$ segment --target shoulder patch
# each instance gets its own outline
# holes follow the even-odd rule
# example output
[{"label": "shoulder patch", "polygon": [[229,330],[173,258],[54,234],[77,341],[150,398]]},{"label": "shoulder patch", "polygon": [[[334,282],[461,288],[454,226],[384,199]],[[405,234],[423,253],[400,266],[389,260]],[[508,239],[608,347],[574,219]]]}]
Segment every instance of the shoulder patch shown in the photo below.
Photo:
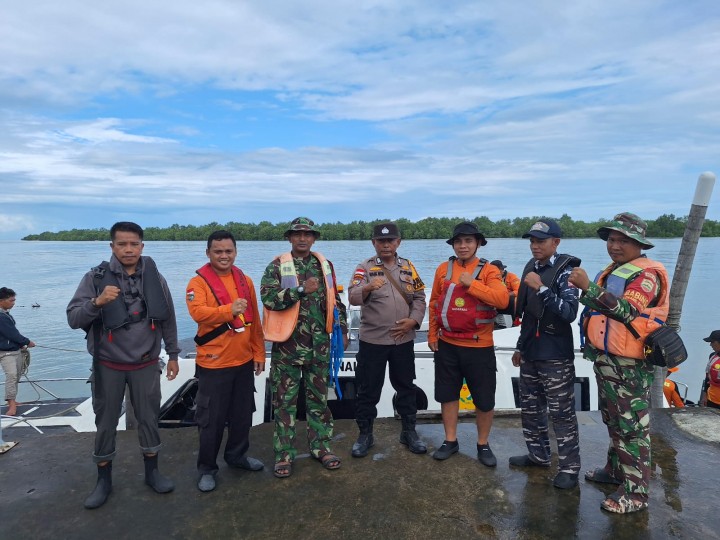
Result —
[{"label": "shoulder patch", "polygon": [[643,290],[649,293],[652,292],[655,286],[655,283],[649,279],[645,278],[641,282],[640,286]]},{"label": "shoulder patch", "polygon": [[189,289],[186,291],[186,295],[187,301],[191,302],[194,300],[195,294],[194,289]]}]

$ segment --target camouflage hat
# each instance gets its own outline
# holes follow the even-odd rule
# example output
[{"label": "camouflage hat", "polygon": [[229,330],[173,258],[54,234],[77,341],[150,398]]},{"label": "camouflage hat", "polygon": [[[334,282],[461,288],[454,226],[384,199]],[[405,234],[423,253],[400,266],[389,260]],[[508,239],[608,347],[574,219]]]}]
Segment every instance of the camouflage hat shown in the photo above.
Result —
[{"label": "camouflage hat", "polygon": [[623,212],[615,216],[611,224],[601,227],[597,231],[598,236],[606,242],[611,231],[616,231],[636,241],[645,249],[651,249],[655,245],[646,239],[647,223],[633,213]]},{"label": "camouflage hat", "polygon": [[316,238],[320,236],[320,232],[316,226],[313,220],[306,217],[298,217],[291,221],[289,226],[284,233],[284,237],[287,238],[291,232],[298,231],[308,231],[313,232]]}]

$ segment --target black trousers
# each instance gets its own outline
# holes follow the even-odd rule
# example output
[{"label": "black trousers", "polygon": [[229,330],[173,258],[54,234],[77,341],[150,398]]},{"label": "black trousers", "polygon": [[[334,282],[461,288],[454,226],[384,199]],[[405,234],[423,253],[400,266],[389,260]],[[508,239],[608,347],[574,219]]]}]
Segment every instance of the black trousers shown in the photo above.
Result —
[{"label": "black trousers", "polygon": [[249,447],[249,432],[252,425],[252,415],[255,410],[254,389],[254,363],[250,361],[240,366],[227,368],[210,369],[197,366],[198,390],[196,397],[197,408],[196,413],[200,441],[197,464],[199,474],[213,474],[217,472],[218,466],[216,461],[222,441],[226,423],[228,428],[228,435],[223,458],[229,463],[239,460],[245,455]]},{"label": "black trousers", "polygon": [[358,384],[356,408],[356,420],[360,422],[374,420],[377,416],[377,405],[380,399],[385,378],[385,368],[388,364],[390,381],[397,394],[396,406],[398,413],[402,416],[413,415],[417,413],[415,378],[415,364],[414,345],[413,341],[398,345],[381,345],[371,344],[360,340],[357,358],[356,377]]}]

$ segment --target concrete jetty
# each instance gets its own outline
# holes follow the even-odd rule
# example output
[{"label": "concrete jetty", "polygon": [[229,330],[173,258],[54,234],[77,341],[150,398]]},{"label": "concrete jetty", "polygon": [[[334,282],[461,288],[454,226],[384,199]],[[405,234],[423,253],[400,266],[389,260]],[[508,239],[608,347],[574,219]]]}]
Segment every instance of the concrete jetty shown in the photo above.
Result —
[{"label": "concrete jetty", "polygon": [[[366,458],[354,459],[349,454],[357,433],[353,420],[336,421],[334,450],[344,460],[340,470],[328,471],[306,453],[296,460],[292,477],[281,480],[272,476],[272,425],[265,424],[252,428],[250,455],[264,460],[267,468],[259,473],[230,469],[220,460],[217,491],[205,494],[196,489],[197,432],[192,428],[162,431],[161,470],[176,481],[176,490],[160,496],[144,485],[143,466],[135,432],[118,432],[118,455],[113,465],[114,490],[105,506],[94,511],[83,509],[83,501],[94,485],[95,467],[91,461],[93,433],[35,434],[19,427],[4,431],[4,439],[18,441],[18,446],[0,457],[0,539],[167,539],[313,539],[438,539],[445,538],[566,539],[720,538],[720,518],[716,472],[720,446],[720,415],[712,409],[653,410],[651,419],[653,459],[650,509],[631,515],[613,515],[600,510],[600,503],[613,489],[581,480],[579,488],[565,492],[551,486],[555,468],[525,470],[508,467],[508,457],[526,451],[518,416],[498,416],[489,439],[500,464],[493,470],[477,462],[473,419],[462,421],[459,431],[460,453],[443,462],[409,453],[398,441],[400,422],[394,419],[380,419],[376,425],[376,444]],[[598,412],[580,413],[582,470],[603,465],[608,442],[607,433]],[[440,423],[421,423],[417,429],[432,451],[442,443],[443,431]],[[305,423],[299,429],[303,449]]]}]

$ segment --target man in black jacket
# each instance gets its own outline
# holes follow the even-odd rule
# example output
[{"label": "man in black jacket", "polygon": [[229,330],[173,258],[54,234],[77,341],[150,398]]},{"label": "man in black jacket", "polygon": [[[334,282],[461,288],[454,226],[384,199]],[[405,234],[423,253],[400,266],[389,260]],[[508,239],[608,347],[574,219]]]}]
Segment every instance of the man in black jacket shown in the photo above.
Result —
[{"label": "man in black jacket", "polygon": [[567,489],[577,486],[580,462],[577,419],[575,412],[574,391],[575,375],[573,338],[571,324],[577,316],[579,291],[568,283],[568,278],[573,267],[579,266],[580,260],[574,257],[556,253],[563,233],[557,223],[549,219],[541,219],[522,238],[529,238],[532,257],[524,269],[518,300],[517,313],[522,316],[521,333],[512,359],[513,365],[521,367],[519,385],[523,431],[529,454],[510,457],[510,465],[522,467],[549,467],[551,459],[547,412],[548,408],[558,444],[558,472],[553,483],[556,488]]}]

